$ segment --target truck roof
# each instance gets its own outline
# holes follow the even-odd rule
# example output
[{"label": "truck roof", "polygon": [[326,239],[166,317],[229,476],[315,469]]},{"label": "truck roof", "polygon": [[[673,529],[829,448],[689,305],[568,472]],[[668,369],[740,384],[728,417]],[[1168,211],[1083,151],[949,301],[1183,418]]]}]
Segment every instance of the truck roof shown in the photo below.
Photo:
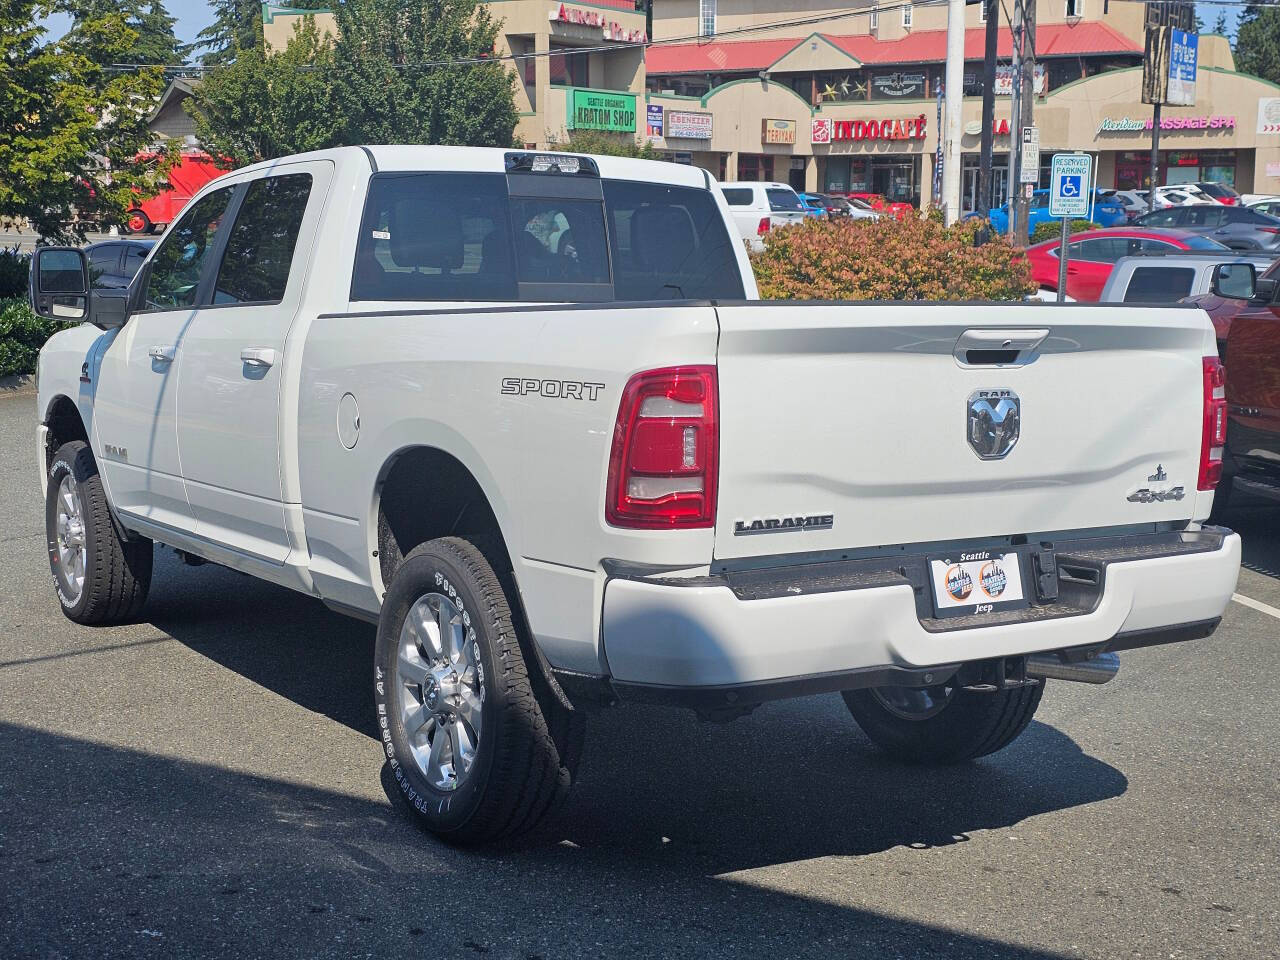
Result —
[{"label": "truck roof", "polygon": [[[510,153],[543,153],[548,152],[498,148],[428,145],[369,145],[336,148],[279,158],[243,168],[235,172],[264,170],[283,162],[301,159],[331,159],[338,163],[358,162],[367,166],[371,157],[379,171],[505,172],[505,156]],[[603,178],[645,181],[702,188],[708,187],[714,180],[700,168],[669,162],[581,153],[577,156],[590,156],[596,163]]]}]

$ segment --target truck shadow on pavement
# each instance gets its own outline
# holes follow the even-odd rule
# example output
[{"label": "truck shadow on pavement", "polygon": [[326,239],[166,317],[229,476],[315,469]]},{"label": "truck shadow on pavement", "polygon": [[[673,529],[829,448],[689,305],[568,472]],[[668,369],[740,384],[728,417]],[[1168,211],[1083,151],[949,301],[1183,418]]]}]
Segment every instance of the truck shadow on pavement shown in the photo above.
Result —
[{"label": "truck shadow on pavement", "polygon": [[4,831],[0,854],[0,953],[6,957],[217,957],[476,956],[537,960],[576,957],[902,957],[1052,960],[1060,955],[818,899],[743,884],[649,857],[597,857],[562,842],[503,854],[459,850],[427,840],[386,803],[0,722],[0,751],[21,772],[0,794]]},{"label": "truck shadow on pavement", "polygon": [[[1051,726],[1036,722],[1009,748],[980,762],[948,768],[919,768],[895,762],[874,750],[836,695],[767,704],[748,717],[726,724],[704,724],[688,712],[633,705],[592,715],[579,777],[562,818],[528,842],[530,849],[567,840],[606,863],[618,855],[655,857],[677,870],[717,873],[831,855],[864,855],[899,846],[932,847],[964,842],[972,831],[1006,828],[1039,814],[1116,797],[1126,792],[1127,780],[1118,770],[1082,752],[1071,738]],[[328,611],[318,601],[216,567],[182,568],[166,550],[158,554],[157,575],[147,614],[152,623],[187,647],[263,687],[369,737],[371,751],[378,749],[370,678],[375,628]]]}]

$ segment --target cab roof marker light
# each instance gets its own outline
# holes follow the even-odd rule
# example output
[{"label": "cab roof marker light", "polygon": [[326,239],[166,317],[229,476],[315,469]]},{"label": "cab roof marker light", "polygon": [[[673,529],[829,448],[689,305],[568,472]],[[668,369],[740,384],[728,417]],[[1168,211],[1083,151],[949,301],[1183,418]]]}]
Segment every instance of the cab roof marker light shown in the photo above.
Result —
[{"label": "cab roof marker light", "polygon": [[507,173],[541,173],[565,175],[578,175],[599,177],[598,166],[592,158],[583,156],[558,153],[510,152],[505,155],[505,165]]}]

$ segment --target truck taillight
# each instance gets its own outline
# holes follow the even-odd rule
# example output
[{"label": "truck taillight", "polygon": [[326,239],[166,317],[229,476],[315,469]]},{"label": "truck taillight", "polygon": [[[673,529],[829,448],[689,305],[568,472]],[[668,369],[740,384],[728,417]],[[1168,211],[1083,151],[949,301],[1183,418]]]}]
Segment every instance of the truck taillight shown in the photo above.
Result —
[{"label": "truck taillight", "polygon": [[1198,491],[1214,490],[1221,477],[1227,428],[1227,405],[1225,397],[1225,367],[1217,357],[1203,357],[1203,413],[1202,444],[1199,469]]},{"label": "truck taillight", "polygon": [[652,529],[711,527],[714,521],[718,462],[717,378],[715,366],[688,366],[646,371],[631,377],[622,395],[611,451],[606,492],[606,520],[611,526]]},{"label": "truck taillight", "polygon": [[759,222],[757,230],[757,235],[762,236],[769,232],[771,228],[771,219],[768,217],[763,217]]}]

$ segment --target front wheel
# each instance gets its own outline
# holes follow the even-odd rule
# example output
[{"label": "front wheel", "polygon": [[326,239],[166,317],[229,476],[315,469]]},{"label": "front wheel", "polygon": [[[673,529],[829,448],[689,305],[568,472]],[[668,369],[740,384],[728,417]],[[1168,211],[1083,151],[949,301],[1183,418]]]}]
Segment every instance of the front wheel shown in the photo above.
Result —
[{"label": "front wheel", "polygon": [[46,528],[48,552],[55,588],[65,615],[75,623],[99,625],[124,622],[134,619],[145,602],[152,576],[153,544],[147,538],[121,539],[110,514],[105,491],[91,450],[83,441],[72,441],[58,448],[50,467],[46,504]]},{"label": "front wheel", "polygon": [[845,691],[842,695],[850,712],[868,737],[881,749],[907,761],[930,764],[950,764],[974,759],[1003,749],[1027,728],[1041,701],[1044,683],[992,692],[973,692],[951,683],[926,688],[886,687]]},{"label": "front wheel", "polygon": [[383,746],[400,795],[429,830],[455,843],[477,843],[516,836],[534,827],[563,800],[571,783],[584,732],[580,715],[563,707],[545,689],[539,690],[522,650],[509,598],[489,561],[474,544],[460,538],[443,538],[418,546],[401,562],[384,600],[375,649],[375,700]]},{"label": "front wheel", "polygon": [[136,209],[130,211],[126,216],[125,227],[126,232],[131,235],[142,235],[149,234],[152,229],[152,224],[149,218],[143,211]]}]

